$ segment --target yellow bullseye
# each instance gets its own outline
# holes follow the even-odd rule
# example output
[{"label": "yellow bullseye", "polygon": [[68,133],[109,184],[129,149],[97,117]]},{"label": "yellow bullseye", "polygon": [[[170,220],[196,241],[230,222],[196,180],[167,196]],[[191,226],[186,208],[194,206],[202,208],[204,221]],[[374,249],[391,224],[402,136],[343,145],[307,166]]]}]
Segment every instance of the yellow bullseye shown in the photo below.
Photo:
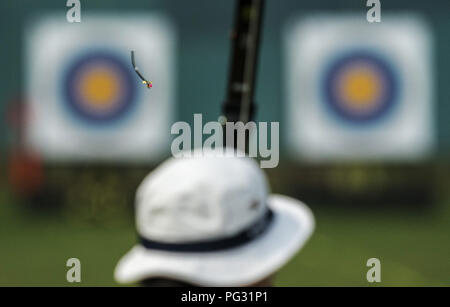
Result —
[{"label": "yellow bullseye", "polygon": [[120,88],[120,83],[115,73],[109,69],[98,67],[100,68],[95,68],[86,73],[81,79],[80,86],[80,93],[83,99],[89,107],[95,110],[103,110],[112,107],[118,95]]},{"label": "yellow bullseye", "polygon": [[339,83],[339,94],[343,101],[353,109],[366,110],[372,108],[379,98],[382,86],[378,77],[374,71],[366,67],[357,67],[359,68],[354,68],[344,73]]}]

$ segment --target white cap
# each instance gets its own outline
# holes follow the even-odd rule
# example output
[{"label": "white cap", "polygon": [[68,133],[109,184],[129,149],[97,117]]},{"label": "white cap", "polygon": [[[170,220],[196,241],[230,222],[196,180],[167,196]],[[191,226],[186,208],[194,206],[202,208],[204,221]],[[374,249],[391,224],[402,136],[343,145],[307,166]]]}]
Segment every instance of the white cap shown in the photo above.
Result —
[{"label": "white cap", "polygon": [[130,283],[153,277],[165,277],[203,286],[239,286],[254,283],[270,275],[287,262],[303,245],[313,232],[314,219],[310,210],[300,201],[281,195],[268,195],[266,178],[256,162],[247,157],[237,157],[235,152],[220,154],[211,152],[200,157],[169,159],[146,177],[139,187],[136,194],[136,225],[141,241],[119,261],[115,271],[115,279],[121,283]]}]

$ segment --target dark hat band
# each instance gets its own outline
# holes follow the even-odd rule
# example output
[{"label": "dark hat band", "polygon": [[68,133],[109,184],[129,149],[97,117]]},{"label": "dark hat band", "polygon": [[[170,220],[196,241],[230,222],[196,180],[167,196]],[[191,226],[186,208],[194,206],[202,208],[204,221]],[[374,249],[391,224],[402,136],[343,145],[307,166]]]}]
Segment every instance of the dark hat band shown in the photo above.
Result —
[{"label": "dark hat band", "polygon": [[215,240],[207,240],[195,242],[181,243],[168,243],[146,239],[139,235],[139,240],[141,245],[148,249],[155,250],[159,250],[175,252],[209,252],[228,249],[240,246],[253,240],[264,233],[268,229],[272,222],[274,217],[274,214],[269,208],[262,218],[261,218],[251,225],[238,233],[234,236]]}]

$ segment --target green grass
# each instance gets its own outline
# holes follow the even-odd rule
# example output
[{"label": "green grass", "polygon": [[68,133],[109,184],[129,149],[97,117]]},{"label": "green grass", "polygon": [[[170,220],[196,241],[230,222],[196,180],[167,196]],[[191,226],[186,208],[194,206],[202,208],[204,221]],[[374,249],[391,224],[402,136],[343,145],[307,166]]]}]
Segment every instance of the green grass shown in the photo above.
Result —
[{"label": "green grass", "polygon": [[[379,285],[392,286],[450,285],[450,208],[447,204],[434,207],[428,214],[407,214],[405,210],[386,211],[341,209],[329,207],[313,207],[316,217],[317,226],[314,235],[302,251],[280,271],[276,279],[277,286],[373,286],[366,281],[366,260],[375,257],[381,259],[382,281]],[[135,242],[135,233],[131,215],[124,217],[124,222],[111,223],[104,225],[76,222],[59,216],[37,215],[28,214],[19,208],[6,193],[0,193],[0,286],[60,286],[73,285],[66,282],[66,259],[73,257],[80,258],[82,265],[82,286],[117,285],[112,278],[113,269],[117,261]]]},{"label": "green grass", "polygon": [[450,285],[450,211],[442,206],[431,213],[423,215],[410,214],[396,210],[392,212],[385,211],[376,213],[375,210],[355,212],[351,210],[337,210],[325,209],[315,210],[317,225],[316,231],[309,243],[280,273],[277,281],[277,285],[300,286],[363,286],[374,285],[367,282],[365,277],[367,272],[366,260],[373,257],[379,258],[381,262],[381,276],[382,282],[378,285],[387,286],[437,286]]}]

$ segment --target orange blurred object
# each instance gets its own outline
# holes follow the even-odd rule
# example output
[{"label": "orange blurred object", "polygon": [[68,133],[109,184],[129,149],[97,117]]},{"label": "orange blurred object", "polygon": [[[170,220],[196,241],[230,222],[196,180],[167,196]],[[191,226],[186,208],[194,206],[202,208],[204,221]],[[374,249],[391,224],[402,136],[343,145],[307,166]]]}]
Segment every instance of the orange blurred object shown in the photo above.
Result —
[{"label": "orange blurred object", "polygon": [[29,195],[35,193],[42,187],[43,183],[44,176],[43,172],[42,163],[38,156],[30,153],[20,152],[14,152],[10,157],[8,165],[9,177],[9,181],[12,187],[17,193],[25,195]]}]

